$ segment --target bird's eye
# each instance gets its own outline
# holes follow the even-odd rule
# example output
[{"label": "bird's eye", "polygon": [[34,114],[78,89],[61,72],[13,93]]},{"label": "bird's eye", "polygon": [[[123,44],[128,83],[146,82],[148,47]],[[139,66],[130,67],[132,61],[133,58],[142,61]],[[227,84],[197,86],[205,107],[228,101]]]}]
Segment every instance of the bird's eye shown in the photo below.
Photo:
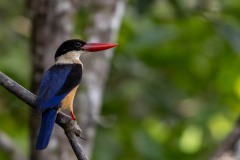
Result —
[{"label": "bird's eye", "polygon": [[75,45],[75,47],[80,47],[81,45],[81,43],[80,42],[76,42]]}]

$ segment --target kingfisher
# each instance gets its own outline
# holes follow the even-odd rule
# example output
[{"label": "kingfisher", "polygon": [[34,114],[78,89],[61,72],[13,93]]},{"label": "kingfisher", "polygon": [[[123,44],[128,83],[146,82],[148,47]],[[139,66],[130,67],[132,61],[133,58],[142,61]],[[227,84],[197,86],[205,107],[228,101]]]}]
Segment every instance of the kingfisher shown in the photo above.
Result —
[{"label": "kingfisher", "polygon": [[41,125],[38,136],[36,144],[36,150],[42,150],[46,148],[49,142],[54,125],[58,111],[60,110],[69,109],[72,120],[77,120],[73,112],[73,103],[74,97],[80,82],[82,78],[82,73],[83,65],[81,61],[80,62],[80,57],[83,53],[100,51],[115,47],[118,44],[112,43],[88,43],[78,39],[72,39],[64,42],[60,45],[55,54],[55,61],[54,65],[47,70],[44,75],[41,82],[40,86],[37,100],[36,109],[42,113],[42,118]]}]

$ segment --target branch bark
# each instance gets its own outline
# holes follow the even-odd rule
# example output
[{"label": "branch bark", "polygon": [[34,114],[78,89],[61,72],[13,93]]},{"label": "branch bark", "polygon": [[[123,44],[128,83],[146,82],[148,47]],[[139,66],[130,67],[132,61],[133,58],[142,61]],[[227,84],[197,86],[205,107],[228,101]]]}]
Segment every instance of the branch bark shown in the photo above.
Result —
[{"label": "branch bark", "polygon": [[[78,139],[77,136],[80,136],[80,129],[76,122],[71,120],[71,118],[65,114],[61,112],[58,112],[56,123],[63,128],[68,139],[78,159],[79,160],[89,160],[83,151]],[[9,91],[17,97],[32,107],[35,108],[36,102],[36,96],[17,83],[1,72],[0,73],[0,85],[7,89]]]}]

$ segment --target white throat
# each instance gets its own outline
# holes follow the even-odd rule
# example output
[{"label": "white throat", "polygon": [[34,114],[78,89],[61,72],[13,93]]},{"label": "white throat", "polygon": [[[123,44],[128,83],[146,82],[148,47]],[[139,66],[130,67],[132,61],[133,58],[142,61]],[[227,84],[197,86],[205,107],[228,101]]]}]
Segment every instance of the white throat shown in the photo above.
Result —
[{"label": "white throat", "polygon": [[67,53],[58,57],[55,62],[55,64],[72,64],[77,63],[82,64],[80,60],[80,56],[85,52],[82,51],[71,51]]}]

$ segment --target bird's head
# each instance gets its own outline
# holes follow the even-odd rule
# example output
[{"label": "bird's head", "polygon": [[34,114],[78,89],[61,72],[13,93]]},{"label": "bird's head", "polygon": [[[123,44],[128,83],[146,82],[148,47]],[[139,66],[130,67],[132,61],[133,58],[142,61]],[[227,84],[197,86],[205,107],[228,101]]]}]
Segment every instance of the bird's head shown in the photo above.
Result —
[{"label": "bird's head", "polygon": [[79,59],[79,58],[82,53],[89,52],[95,52],[104,50],[115,47],[118,44],[112,43],[88,43],[78,39],[72,39],[64,42],[60,45],[55,54],[55,59],[56,61],[60,58],[66,57],[74,59]]}]

